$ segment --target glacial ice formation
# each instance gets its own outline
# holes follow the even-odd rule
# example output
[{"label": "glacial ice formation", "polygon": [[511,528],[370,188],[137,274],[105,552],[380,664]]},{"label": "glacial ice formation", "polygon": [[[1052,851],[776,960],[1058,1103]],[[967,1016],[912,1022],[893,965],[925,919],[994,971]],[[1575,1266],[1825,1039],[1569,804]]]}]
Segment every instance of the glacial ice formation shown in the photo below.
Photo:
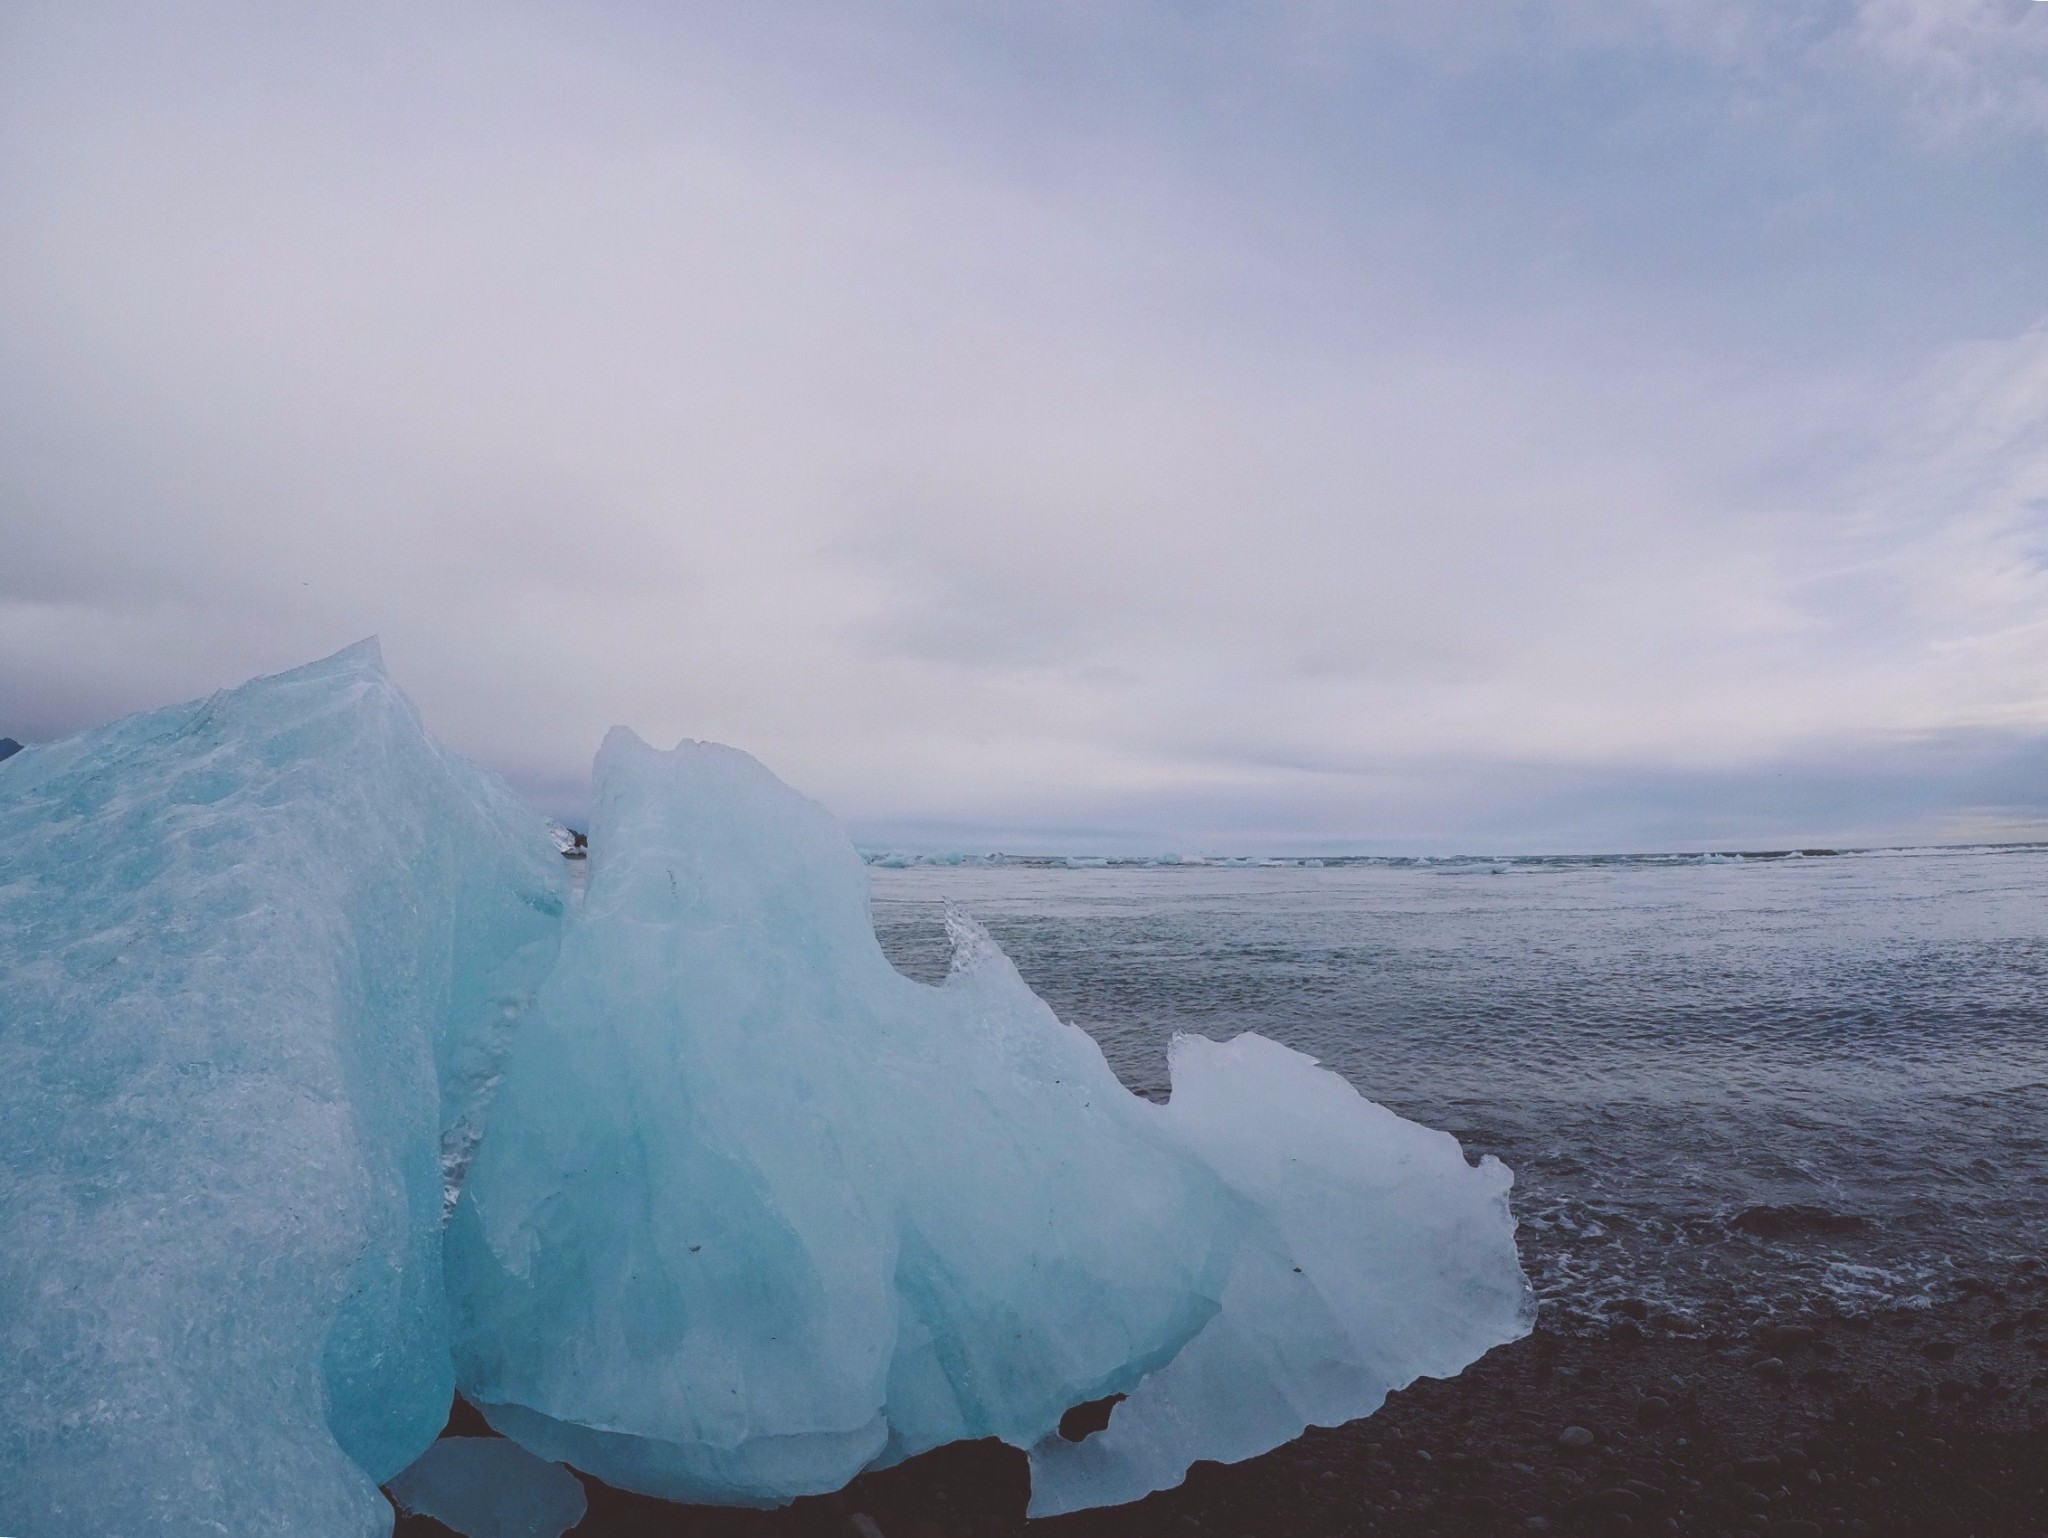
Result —
[{"label": "glacial ice formation", "polygon": [[[1529,1324],[1503,1169],[1371,1103],[1307,1058],[1258,1037],[1175,1042],[1169,1105],[1125,1092],[1089,1035],[1058,1020],[978,926],[952,915],[953,971],[936,987],[895,972],[874,938],[863,862],[829,815],[739,751],[693,742],[663,754],[619,730],[600,751],[586,890],[575,898],[558,838],[502,784],[435,745],[367,643],[307,668],[19,754],[0,767],[0,1533],[295,1533],[340,1538],[388,1534],[387,1479],[403,1503],[506,1495],[491,1532],[544,1531],[568,1510],[563,1462],[618,1486],[673,1498],[770,1506],[956,1438],[994,1436],[1031,1452],[1034,1514],[1128,1500],[1178,1481],[1195,1458],[1239,1459],[1371,1409],[1414,1376],[1451,1374]],[[434,1443],[456,1382],[511,1443]],[[1123,1393],[1106,1429],[1077,1444],[1055,1434],[1066,1408]]]},{"label": "glacial ice formation", "polygon": [[1124,1389],[1172,1355],[1211,1315],[1230,1265],[1243,1202],[1175,1146],[1151,1107],[1124,1091],[1085,1032],[1059,1022],[983,934],[961,924],[954,973],[943,988],[912,982],[889,965],[874,937],[861,860],[829,815],[736,750],[695,742],[662,754],[615,730],[598,759],[588,889],[507,1075],[447,1238],[463,1391],[501,1432],[613,1484],[675,1499],[761,1505],[839,1487],[862,1469],[963,1437],[995,1436],[1029,1447],[1073,1404]]},{"label": "glacial ice formation", "polygon": [[388,1534],[391,1512],[376,1487],[430,1444],[446,1417],[452,1386],[441,1275],[444,1132],[458,1161],[523,1000],[546,967],[559,925],[561,869],[540,820],[496,781],[435,746],[367,643],[301,670],[21,753],[0,766],[0,1532],[19,1535],[284,1533]]},{"label": "glacial ice formation", "polygon": [[[1303,1056],[1256,1037],[1175,1045],[1173,1103],[1160,1108],[1123,1090],[1090,1036],[1057,1020],[982,930],[954,915],[952,974],[936,988],[896,973],[875,942],[860,857],[830,817],[738,751],[694,742],[663,754],[617,730],[599,754],[589,888],[511,1066],[448,1237],[462,1388],[499,1431],[617,1485],[675,1499],[755,1504],[836,1488],[857,1472],[957,1438],[993,1436],[1034,1451],[1037,1511],[1125,1501],[1177,1481],[1195,1458],[1239,1459],[1364,1412],[1420,1373],[1447,1374],[1528,1327],[1528,1291],[1515,1256],[1502,1166],[1468,1166],[1453,1139],[1400,1120]],[[1106,1431],[1076,1446],[1053,1434],[1065,1408],[1126,1392]]]},{"label": "glacial ice formation", "polygon": [[572,1472],[560,1464],[543,1461],[508,1439],[491,1437],[447,1437],[434,1443],[420,1458],[390,1482],[389,1491],[399,1510],[432,1518],[464,1538],[557,1538],[582,1521],[588,1507],[583,1488]]}]

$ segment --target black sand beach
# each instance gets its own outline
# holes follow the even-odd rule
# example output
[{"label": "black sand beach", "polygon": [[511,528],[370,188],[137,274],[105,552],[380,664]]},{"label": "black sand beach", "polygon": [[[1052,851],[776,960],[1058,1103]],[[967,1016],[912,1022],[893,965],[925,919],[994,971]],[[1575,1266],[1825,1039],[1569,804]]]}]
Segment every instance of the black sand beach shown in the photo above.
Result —
[{"label": "black sand beach", "polygon": [[[952,1538],[1279,1538],[1283,1535],[1635,1534],[1768,1534],[1791,1538],[1871,1533],[2016,1538],[2048,1532],[2048,1267],[2033,1262],[1944,1306],[1850,1319],[1824,1311],[1757,1321],[1739,1333],[1704,1335],[1625,1303],[1604,1335],[1537,1333],[1490,1356],[1454,1380],[1418,1382],[1369,1419],[1324,1431],[1239,1466],[1198,1465],[1185,1485],[1134,1505],[1026,1523],[1024,1458],[987,1442],[948,1448],[775,1513],[671,1506],[587,1482],[591,1506],[578,1538]],[[426,1519],[401,1519],[398,1538],[427,1538],[447,1531]],[[481,1419],[459,1403],[450,1431],[478,1435]]]}]

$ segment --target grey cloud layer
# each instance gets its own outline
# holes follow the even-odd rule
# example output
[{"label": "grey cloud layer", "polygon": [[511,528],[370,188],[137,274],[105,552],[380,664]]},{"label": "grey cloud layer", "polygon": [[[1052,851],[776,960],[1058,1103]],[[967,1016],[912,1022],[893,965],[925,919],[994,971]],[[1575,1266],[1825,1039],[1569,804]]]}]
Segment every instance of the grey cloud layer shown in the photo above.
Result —
[{"label": "grey cloud layer", "polygon": [[288,20],[265,8],[16,9],[0,42],[0,727],[33,738],[287,665],[373,631],[440,733],[566,811],[607,724],[743,744],[879,838],[1503,848],[2027,831],[2048,812],[2029,775],[2048,725],[2048,345],[2036,183],[2047,138],[2023,61],[2048,48],[2048,7],[1729,8],[1712,27],[1666,7],[1498,7],[1495,31],[1450,25],[1447,7],[1277,8],[1198,26],[1164,7],[735,9],[393,10]]}]

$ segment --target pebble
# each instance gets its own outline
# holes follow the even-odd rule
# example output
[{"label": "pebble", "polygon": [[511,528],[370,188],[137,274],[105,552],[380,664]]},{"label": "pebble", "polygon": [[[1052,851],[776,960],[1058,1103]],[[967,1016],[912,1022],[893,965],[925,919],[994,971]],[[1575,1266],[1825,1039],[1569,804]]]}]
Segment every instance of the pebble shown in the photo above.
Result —
[{"label": "pebble", "polygon": [[1782,1380],[1787,1374],[1788,1369],[1782,1359],[1774,1356],[1765,1358],[1755,1363],[1751,1370],[1759,1376],[1770,1381]]},{"label": "pebble", "polygon": [[849,1517],[848,1526],[851,1532],[859,1538],[886,1538],[880,1527],[872,1517],[862,1512],[856,1512]]},{"label": "pebble", "polygon": [[1661,1395],[1650,1394],[1643,1397],[1637,1404],[1637,1416],[1644,1424],[1653,1425],[1659,1424],[1668,1418],[1671,1410],[1670,1402]]},{"label": "pebble", "polygon": [[1595,1441],[1594,1434],[1587,1428],[1577,1425],[1570,1425],[1563,1429],[1558,1440],[1561,1447],[1572,1450],[1582,1450],[1592,1447]]}]

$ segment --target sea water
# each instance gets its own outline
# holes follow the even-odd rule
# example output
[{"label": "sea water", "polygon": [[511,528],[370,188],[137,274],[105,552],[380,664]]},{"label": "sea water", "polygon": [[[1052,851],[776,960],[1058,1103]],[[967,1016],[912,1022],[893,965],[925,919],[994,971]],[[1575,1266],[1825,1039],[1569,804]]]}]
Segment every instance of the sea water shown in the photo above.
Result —
[{"label": "sea water", "polygon": [[1328,862],[1321,866],[931,864],[873,870],[873,915],[886,951],[908,973],[936,978],[946,966],[941,906],[953,900],[986,925],[1056,1012],[1094,1034],[1127,1085],[1163,1097],[1168,1042],[1177,1030],[1223,1038],[1252,1029],[1320,1058],[1370,1097],[1512,1167],[1523,1254],[1549,1329],[1599,1329],[1622,1301],[1640,1299],[1670,1327],[1727,1328],[1761,1316],[1924,1306],[2048,1253],[2048,845],[1703,860],[1698,857]]}]

